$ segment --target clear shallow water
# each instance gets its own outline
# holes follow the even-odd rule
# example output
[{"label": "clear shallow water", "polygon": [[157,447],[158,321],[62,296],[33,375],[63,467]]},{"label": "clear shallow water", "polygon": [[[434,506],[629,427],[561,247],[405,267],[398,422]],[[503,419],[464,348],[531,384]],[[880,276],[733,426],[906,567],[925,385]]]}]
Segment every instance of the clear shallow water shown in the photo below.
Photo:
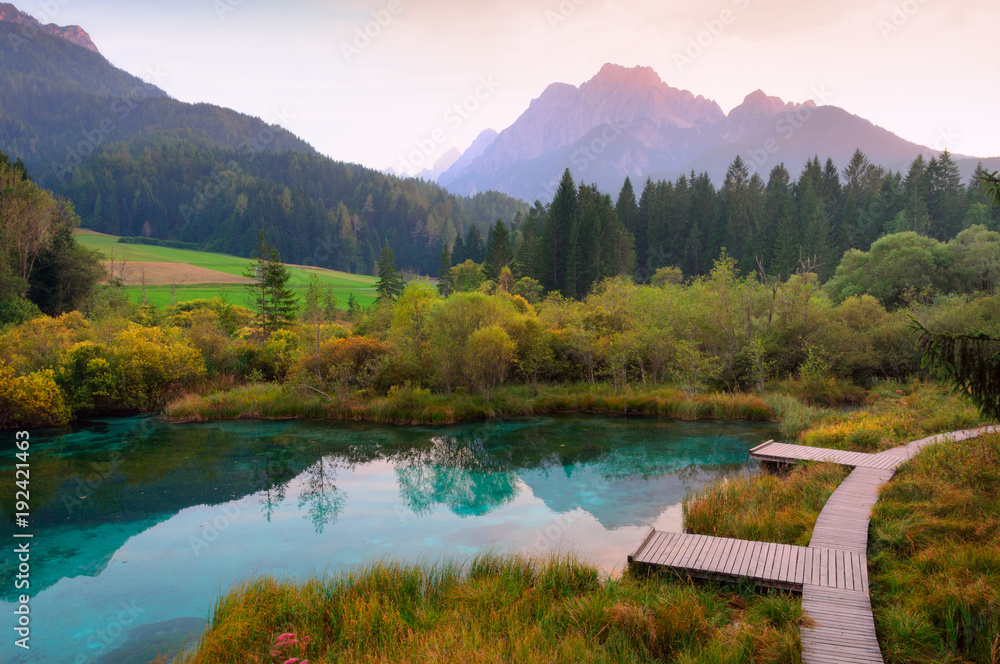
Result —
[{"label": "clear shallow water", "polygon": [[[64,435],[33,434],[31,453],[32,540],[31,577],[32,650],[28,653],[12,646],[15,561],[10,544],[4,544],[1,660],[44,663],[147,662],[158,650],[175,647],[203,624],[220,592],[246,577],[264,573],[302,578],[351,568],[385,556],[413,562],[468,558],[481,551],[572,552],[612,572],[620,568],[646,526],[679,531],[683,495],[719,477],[754,470],[747,450],[778,433],[770,425],[587,417],[555,417],[431,428],[299,422],[171,425],[147,417],[95,422]],[[12,543],[13,490],[8,479],[1,491],[0,526],[3,542]],[[12,432],[2,432],[6,460],[13,466]]]}]

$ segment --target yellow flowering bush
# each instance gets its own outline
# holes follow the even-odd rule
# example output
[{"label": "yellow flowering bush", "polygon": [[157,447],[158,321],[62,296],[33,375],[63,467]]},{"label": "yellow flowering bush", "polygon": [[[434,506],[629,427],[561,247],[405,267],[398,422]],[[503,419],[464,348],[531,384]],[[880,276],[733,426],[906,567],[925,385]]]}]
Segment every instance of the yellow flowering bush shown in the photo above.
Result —
[{"label": "yellow flowering bush", "polygon": [[71,417],[70,411],[65,402],[62,392],[54,380],[54,371],[46,369],[19,376],[12,367],[0,360],[0,428],[23,426],[59,426],[68,423]]},{"label": "yellow flowering bush", "polygon": [[126,408],[143,410],[157,407],[166,401],[177,388],[202,376],[205,372],[204,360],[200,352],[160,328],[146,328],[134,326],[120,332],[111,345],[112,363],[117,381],[118,402]]},{"label": "yellow flowering bush", "polygon": [[54,366],[59,356],[74,344],[90,337],[90,325],[79,312],[72,312],[55,317],[44,316],[14,327],[0,335],[0,356],[18,373],[23,374]]}]

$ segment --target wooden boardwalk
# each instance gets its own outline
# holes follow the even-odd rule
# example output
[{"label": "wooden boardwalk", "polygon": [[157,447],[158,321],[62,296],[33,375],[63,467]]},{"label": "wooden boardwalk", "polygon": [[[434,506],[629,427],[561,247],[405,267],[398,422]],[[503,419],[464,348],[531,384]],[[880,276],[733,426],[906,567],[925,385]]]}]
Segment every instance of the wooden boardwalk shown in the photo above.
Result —
[{"label": "wooden boardwalk", "polygon": [[866,554],[870,516],[881,486],[891,479],[897,467],[917,454],[925,446],[947,440],[963,440],[999,431],[1000,427],[988,427],[928,437],[878,454],[855,453],[778,443],[770,441],[751,450],[751,457],[764,461],[787,463],[803,460],[839,463],[855,468],[830,497],[818,517],[808,547],[650,530],[628,557],[629,564],[666,569],[691,577],[731,581],[750,580],[756,585],[802,592],[803,611],[813,621],[813,626],[802,628],[802,653],[805,664],[883,664],[870,603]]},{"label": "wooden boardwalk", "polygon": [[855,467],[862,467],[889,470],[894,469],[907,459],[896,456],[884,456],[880,454],[859,453],[789,444],[769,441],[749,451],[751,458],[766,461],[781,463],[789,463],[799,461],[806,461],[829,462]]},{"label": "wooden boardwalk", "polygon": [[734,581],[746,578],[761,586],[802,592],[805,585],[848,591],[868,592],[867,566],[865,554],[840,550],[786,545],[680,533],[658,532],[650,528],[650,532],[628,558],[629,564],[669,568],[690,577]]}]

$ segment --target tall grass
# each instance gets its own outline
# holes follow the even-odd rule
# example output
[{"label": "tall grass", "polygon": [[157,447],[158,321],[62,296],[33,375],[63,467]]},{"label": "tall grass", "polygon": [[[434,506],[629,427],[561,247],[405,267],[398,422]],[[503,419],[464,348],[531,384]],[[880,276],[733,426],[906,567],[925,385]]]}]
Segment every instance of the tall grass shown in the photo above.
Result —
[{"label": "tall grass", "polygon": [[917,458],[904,465],[883,492],[873,514],[869,552],[873,609],[887,662],[936,662],[969,661],[985,664],[1000,664],[1000,436],[994,435],[957,443],[943,443],[926,448]]},{"label": "tall grass", "polygon": [[311,662],[655,662],[799,662],[798,626],[802,618],[800,601],[785,594],[733,593],[712,585],[695,586],[629,574],[602,582],[596,569],[569,558],[535,559],[490,555],[477,558],[468,565],[406,566],[383,561],[353,573],[298,583],[265,577],[247,581],[223,595],[197,651],[180,660],[188,664],[274,662],[270,651],[280,635],[290,633],[310,639],[303,655]]},{"label": "tall grass", "polygon": [[618,392],[605,385],[545,385],[535,392],[526,386],[516,385],[497,389],[489,401],[480,395],[457,391],[449,395],[432,393],[428,390],[407,386],[393,388],[387,396],[356,392],[346,399],[334,394],[322,395],[305,387],[291,384],[253,384],[204,396],[187,395],[171,403],[165,411],[166,416],[177,421],[202,421],[222,419],[275,418],[319,418],[365,420],[404,424],[440,424],[505,417],[563,413],[589,413],[619,415],[647,415],[691,420],[702,419],[774,420],[776,413],[766,400],[756,395],[720,393],[701,395],[689,395],[679,389],[667,388],[636,389]]},{"label": "tall grass", "polygon": [[831,464],[809,464],[795,467],[785,477],[767,474],[729,479],[710,485],[684,502],[684,525],[688,532],[722,537],[808,546],[817,516],[832,493],[847,475],[849,469]]},{"label": "tall grass", "polygon": [[889,384],[871,392],[864,408],[838,413],[830,413],[800,435],[800,442],[805,445],[865,452],[879,452],[928,435],[974,427],[985,423],[971,403],[939,383],[915,381],[907,384]]}]

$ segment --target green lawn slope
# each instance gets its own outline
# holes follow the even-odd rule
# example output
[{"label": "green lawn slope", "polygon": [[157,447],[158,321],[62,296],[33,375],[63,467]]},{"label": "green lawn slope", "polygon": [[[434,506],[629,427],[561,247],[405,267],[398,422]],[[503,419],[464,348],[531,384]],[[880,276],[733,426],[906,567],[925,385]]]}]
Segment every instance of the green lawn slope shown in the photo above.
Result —
[{"label": "green lawn slope", "polygon": [[[153,262],[177,264],[179,276],[187,265],[242,277],[252,259],[224,254],[138,244],[121,244],[116,236],[80,229],[75,232],[77,239],[84,246],[97,250],[108,260],[114,255],[116,261],[126,258],[129,263]],[[312,274],[317,275],[321,284],[332,286],[341,308],[345,307],[352,292],[360,304],[366,306],[374,301],[376,296],[375,277],[352,274],[319,268],[289,265],[290,278],[289,286],[302,297]],[[146,303],[159,306],[172,304],[176,292],[176,302],[188,301],[194,299],[226,296],[234,304],[248,304],[249,294],[243,285],[230,283],[171,284],[146,285]],[[142,300],[142,287],[137,285],[128,285],[124,288],[131,298],[138,302]]]}]

